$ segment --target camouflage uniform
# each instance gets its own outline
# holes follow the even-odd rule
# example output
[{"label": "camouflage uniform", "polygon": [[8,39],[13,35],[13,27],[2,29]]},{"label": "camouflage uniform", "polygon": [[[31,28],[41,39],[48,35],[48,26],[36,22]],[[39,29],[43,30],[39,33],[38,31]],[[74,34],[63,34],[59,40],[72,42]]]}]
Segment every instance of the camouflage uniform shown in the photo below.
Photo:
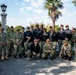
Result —
[{"label": "camouflage uniform", "polygon": [[[43,47],[43,52],[42,56],[44,59],[48,57],[49,54],[50,56],[50,57],[54,58],[55,54],[55,47],[52,42],[51,44],[50,42],[50,46],[49,47],[46,43]],[[50,50],[50,52],[47,51]]]},{"label": "camouflage uniform", "polygon": [[76,61],[76,43],[74,44],[75,56],[74,57]]},{"label": "camouflage uniform", "polygon": [[48,33],[46,32],[45,34],[43,31],[41,39],[41,52],[40,53],[42,54],[40,54],[42,58],[43,48],[44,44],[45,46],[46,41],[48,38]]},{"label": "camouflage uniform", "polygon": [[[0,32],[0,58],[1,60],[6,59],[8,59],[7,55],[8,56],[7,43],[7,37],[5,33],[4,32]],[[1,31],[3,31],[3,28],[0,28]]]},{"label": "camouflage uniform", "polygon": [[[19,34],[16,33],[14,37],[14,49],[15,47],[14,53],[14,57],[17,57],[15,56],[20,55],[21,57],[22,51],[22,44],[21,46],[22,40],[23,38],[21,34],[17,33]],[[16,32],[19,31],[18,29]],[[21,44],[18,44],[19,43]]]},{"label": "camouflage uniform", "polygon": [[74,51],[74,57],[76,61],[76,34],[75,32],[72,36],[72,45],[74,48],[73,47]]},{"label": "camouflage uniform", "polygon": [[8,37],[8,47],[9,53],[8,53],[10,57],[13,53],[14,49],[14,40],[15,32],[13,31],[11,31],[7,33]]},{"label": "camouflage uniform", "polygon": [[63,57],[67,58],[71,58],[72,55],[71,50],[71,44],[70,46],[69,42],[67,46],[62,45],[60,54],[63,59]]},{"label": "camouflage uniform", "polygon": [[24,40],[24,33],[22,32],[21,34],[23,38],[22,39],[22,44],[21,42],[23,53],[24,58],[25,56],[25,51]]}]

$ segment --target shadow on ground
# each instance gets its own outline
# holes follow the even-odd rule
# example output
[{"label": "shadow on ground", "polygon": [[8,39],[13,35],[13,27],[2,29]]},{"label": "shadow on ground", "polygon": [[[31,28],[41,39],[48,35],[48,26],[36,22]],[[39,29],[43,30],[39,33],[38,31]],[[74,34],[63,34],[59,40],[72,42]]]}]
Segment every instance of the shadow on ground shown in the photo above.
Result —
[{"label": "shadow on ground", "polygon": [[53,61],[49,60],[40,60],[42,59],[38,60],[28,61],[29,60],[22,58],[24,59],[18,59],[10,58],[9,60],[0,62],[0,75],[57,75],[65,73],[63,74],[65,74],[70,72],[74,70],[76,70],[76,66],[72,65],[71,66],[71,61],[70,63],[65,60],[59,59],[61,58],[57,58]]}]

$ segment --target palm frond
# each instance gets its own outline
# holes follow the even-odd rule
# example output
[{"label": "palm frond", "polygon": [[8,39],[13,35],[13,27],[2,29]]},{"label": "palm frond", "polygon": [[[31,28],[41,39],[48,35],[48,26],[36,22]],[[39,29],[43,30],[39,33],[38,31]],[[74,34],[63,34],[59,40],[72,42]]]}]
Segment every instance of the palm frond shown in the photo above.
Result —
[{"label": "palm frond", "polygon": [[45,3],[44,8],[47,9],[52,9],[53,6],[49,3],[47,3],[49,2]]},{"label": "palm frond", "polygon": [[76,1],[74,0],[72,2],[76,7]]},{"label": "palm frond", "polygon": [[58,16],[62,16],[62,14],[58,9],[64,8],[63,7],[63,2],[62,4],[61,0],[46,0],[44,7],[44,8],[48,9],[48,14],[51,18],[51,19],[55,21],[60,17]]}]

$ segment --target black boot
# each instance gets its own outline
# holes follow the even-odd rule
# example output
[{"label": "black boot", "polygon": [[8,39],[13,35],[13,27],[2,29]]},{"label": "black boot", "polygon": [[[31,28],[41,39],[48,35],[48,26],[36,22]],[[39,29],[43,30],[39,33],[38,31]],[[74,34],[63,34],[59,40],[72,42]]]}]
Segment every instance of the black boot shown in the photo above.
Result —
[{"label": "black boot", "polygon": [[22,56],[24,56],[25,59],[27,56],[26,54]]},{"label": "black boot", "polygon": [[22,55],[19,55],[20,58],[22,58]]},{"label": "black boot", "polygon": [[47,57],[42,58],[45,60],[47,60]]},{"label": "black boot", "polygon": [[17,59],[17,55],[14,55],[14,58]]},{"label": "black boot", "polygon": [[50,57],[50,58],[53,62],[54,58],[54,57]]},{"label": "black boot", "polygon": [[8,54],[8,57],[11,57],[11,54]]},{"label": "black boot", "polygon": [[68,61],[71,61],[72,59],[72,57],[68,57]]},{"label": "black boot", "polygon": [[66,55],[65,54],[64,59],[68,59],[68,56]]}]

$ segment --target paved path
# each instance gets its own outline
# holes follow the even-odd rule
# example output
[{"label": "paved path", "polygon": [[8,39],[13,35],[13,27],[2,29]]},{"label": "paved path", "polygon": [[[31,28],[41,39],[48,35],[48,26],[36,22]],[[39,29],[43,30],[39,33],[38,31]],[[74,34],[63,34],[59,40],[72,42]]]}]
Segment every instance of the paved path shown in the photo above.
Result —
[{"label": "paved path", "polygon": [[29,62],[28,60],[23,58],[24,59],[18,59],[20,58],[16,59],[12,58],[11,59],[3,61],[0,62],[0,75],[76,75],[76,62],[74,61],[68,62],[67,60],[63,60],[59,58],[57,58],[53,61],[49,60],[34,60]]}]

